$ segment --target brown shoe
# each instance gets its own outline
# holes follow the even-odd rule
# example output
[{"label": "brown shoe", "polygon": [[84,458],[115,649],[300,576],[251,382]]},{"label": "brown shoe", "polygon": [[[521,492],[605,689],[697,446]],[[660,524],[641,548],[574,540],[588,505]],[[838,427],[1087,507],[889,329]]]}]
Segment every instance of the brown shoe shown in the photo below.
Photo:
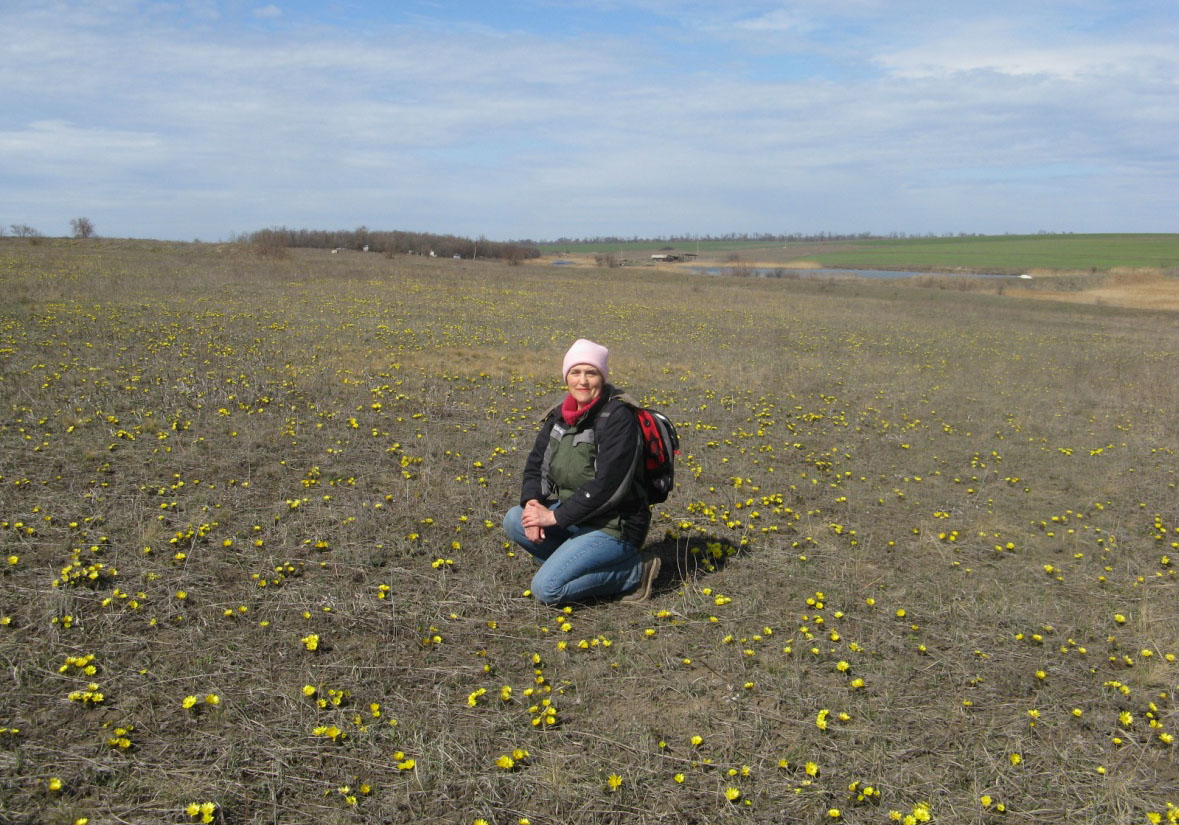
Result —
[{"label": "brown shoe", "polygon": [[634,590],[622,596],[621,601],[626,602],[644,602],[650,598],[655,580],[658,576],[661,564],[660,558],[652,553],[641,553],[642,563],[642,569],[639,583]]}]

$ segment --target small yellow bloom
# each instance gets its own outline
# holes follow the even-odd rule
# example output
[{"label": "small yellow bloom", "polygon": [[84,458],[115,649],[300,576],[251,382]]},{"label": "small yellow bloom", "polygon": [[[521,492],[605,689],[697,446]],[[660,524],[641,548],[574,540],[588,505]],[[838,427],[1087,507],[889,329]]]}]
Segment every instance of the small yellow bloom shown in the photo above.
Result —
[{"label": "small yellow bloom", "polygon": [[187,695],[182,701],[182,707],[185,709],[191,709],[197,704],[197,700],[196,696],[192,695]]},{"label": "small yellow bloom", "polygon": [[610,774],[607,779],[607,783],[608,787],[611,792],[615,791],[622,785],[622,777],[616,774]]},{"label": "small yellow bloom", "polygon": [[741,792],[738,788],[732,787],[727,787],[724,792],[725,798],[731,802],[737,801],[741,796]]}]

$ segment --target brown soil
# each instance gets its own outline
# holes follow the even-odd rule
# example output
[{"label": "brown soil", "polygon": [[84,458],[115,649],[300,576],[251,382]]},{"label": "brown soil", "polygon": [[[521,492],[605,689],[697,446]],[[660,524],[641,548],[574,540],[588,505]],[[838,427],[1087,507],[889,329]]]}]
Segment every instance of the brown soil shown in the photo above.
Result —
[{"label": "brown soil", "polygon": [[1014,290],[1008,293],[1021,297],[1133,308],[1179,311],[1179,279],[1165,276],[1159,272],[1136,270],[1121,271],[1115,270],[1102,285],[1078,291],[1032,291]]}]

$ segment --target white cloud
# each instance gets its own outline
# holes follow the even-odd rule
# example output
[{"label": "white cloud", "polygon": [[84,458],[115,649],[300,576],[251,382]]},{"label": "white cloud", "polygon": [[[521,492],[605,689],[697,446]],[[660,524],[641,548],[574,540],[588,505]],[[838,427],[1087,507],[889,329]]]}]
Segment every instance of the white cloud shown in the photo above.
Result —
[{"label": "white cloud", "polygon": [[758,16],[737,21],[734,27],[749,31],[774,33],[793,32],[809,28],[807,21],[800,16],[785,9],[775,9]]},{"label": "white cloud", "polygon": [[253,9],[252,15],[256,18],[263,19],[274,19],[282,16],[282,11],[277,5],[269,4],[267,5]]},{"label": "white cloud", "polygon": [[47,170],[87,167],[101,174],[107,164],[125,167],[134,164],[142,164],[147,158],[160,157],[163,144],[158,135],[147,133],[98,127],[83,128],[64,120],[33,121],[22,129],[0,131],[0,154],[12,168],[27,173],[31,168],[42,167]]},{"label": "white cloud", "polygon": [[[839,20],[818,18],[821,5],[749,2],[709,15],[707,4],[651,1],[651,9],[694,16],[695,40],[665,44],[644,30],[585,38],[568,31],[505,33],[481,27],[375,23],[362,31],[296,20],[289,10],[264,28],[246,19],[187,25],[193,14],[212,19],[206,4],[169,12],[117,2],[73,17],[26,6],[23,12],[0,12],[0,26],[15,32],[13,48],[0,55],[0,179],[14,182],[8,200],[74,211],[82,168],[94,197],[133,223],[122,229],[91,215],[110,234],[162,234],[174,223],[206,238],[274,224],[334,226],[359,223],[504,236],[631,232],[789,229],[805,219],[807,229],[904,231],[1014,229],[994,222],[1002,193],[1063,193],[1057,215],[1074,215],[1083,190],[1123,194],[1141,183],[1140,201],[1172,202],[1179,166],[1172,138],[1179,124],[1174,98],[1176,63],[1162,25],[1155,34],[1027,31],[980,13],[951,25],[935,18],[887,19],[887,9],[847,1],[838,8],[860,21],[853,48],[831,36]],[[798,80],[774,71],[774,59],[804,51],[834,55],[841,67]],[[134,211],[170,195],[192,214],[158,216],[159,209]],[[1077,231],[1135,212],[1128,204],[1112,204]],[[754,37],[762,47],[753,59],[739,46]],[[32,214],[8,219],[46,223]]]}]

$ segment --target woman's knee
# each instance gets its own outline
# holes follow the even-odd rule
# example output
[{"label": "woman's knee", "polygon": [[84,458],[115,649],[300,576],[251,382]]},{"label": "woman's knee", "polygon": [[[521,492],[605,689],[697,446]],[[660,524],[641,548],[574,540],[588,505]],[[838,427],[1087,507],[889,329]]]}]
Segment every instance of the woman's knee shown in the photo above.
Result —
[{"label": "woman's knee", "polygon": [[522,523],[523,508],[518,505],[511,508],[505,515],[502,523],[505,533],[512,539],[519,542],[519,539],[524,537],[524,533]]},{"label": "woman's knee", "polygon": [[532,578],[530,589],[534,598],[542,604],[551,605],[559,604],[563,600],[566,582],[561,581],[553,577],[550,571],[545,571],[543,565]]}]

